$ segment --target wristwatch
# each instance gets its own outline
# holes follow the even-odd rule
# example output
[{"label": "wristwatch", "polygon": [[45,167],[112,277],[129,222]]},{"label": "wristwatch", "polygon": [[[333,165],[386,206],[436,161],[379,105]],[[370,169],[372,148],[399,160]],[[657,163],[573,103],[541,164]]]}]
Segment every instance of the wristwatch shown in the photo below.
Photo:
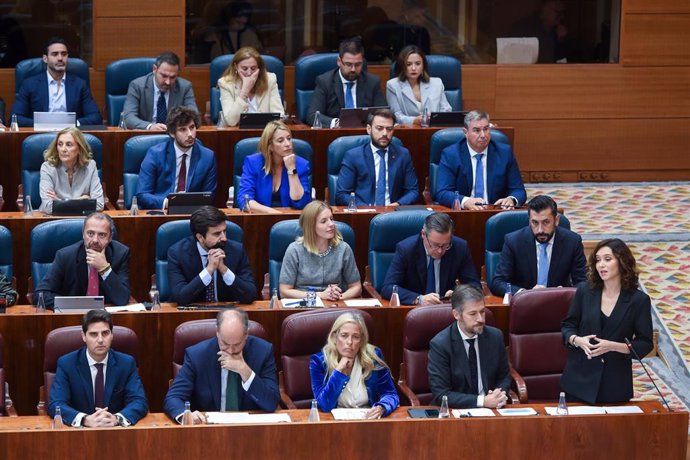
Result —
[{"label": "wristwatch", "polygon": [[295,168],[296,169],[288,170],[288,175],[296,175],[297,173],[297,169]]}]

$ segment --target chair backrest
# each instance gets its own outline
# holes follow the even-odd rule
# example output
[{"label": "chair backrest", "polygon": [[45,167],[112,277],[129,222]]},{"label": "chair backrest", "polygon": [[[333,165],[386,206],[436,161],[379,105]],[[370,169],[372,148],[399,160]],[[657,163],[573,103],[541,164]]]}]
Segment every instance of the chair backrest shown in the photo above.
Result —
[{"label": "chair backrest", "polygon": [[[431,195],[435,200],[437,192],[437,175],[443,149],[454,143],[458,142],[466,137],[462,128],[447,128],[438,131],[432,134],[430,142],[429,161],[430,161],[429,170],[429,188]],[[491,128],[491,141],[510,145],[510,140],[504,133],[497,129]]]},{"label": "chair backrest", "polygon": [[[35,75],[46,72],[46,65],[41,58],[32,58],[30,59],[22,60],[15,66],[15,94],[18,94],[24,80]],[[71,57],[68,59],[67,72],[76,75],[86,81],[88,87],[90,86],[89,67],[87,63],[81,59]]]},{"label": "chair backrest", "polygon": [[[41,203],[39,188],[40,180],[40,168],[44,161],[44,153],[47,149],[49,145],[56,137],[56,133],[41,133],[28,136],[22,141],[21,171],[24,196],[28,195],[31,196],[31,204],[34,209],[38,209]],[[89,133],[84,133],[84,137],[90,148],[97,166],[99,177],[102,181],[103,153],[103,145],[100,139]]]},{"label": "chair backrest", "polygon": [[[272,226],[269,235],[269,288],[271,291],[278,288],[279,281],[283,258],[288,246],[298,237],[302,236],[303,232],[299,226],[299,219],[291,219],[278,222]],[[342,235],[344,240],[354,251],[355,247],[355,237],[353,229],[347,224],[336,220],[335,225]]]},{"label": "chair backrest", "polygon": [[155,62],[155,58],[149,57],[140,57],[113,61],[106,67],[105,80],[106,104],[106,110],[108,118],[108,124],[112,126],[117,126],[124,104],[129,85],[132,80],[145,75],[152,71],[152,67]]},{"label": "chair backrest", "polygon": [[[3,226],[0,226],[0,271],[10,282],[13,275],[13,270],[12,259],[13,255],[12,244],[12,235],[9,229]],[[0,392],[2,392],[2,388],[0,388]]]},{"label": "chair backrest", "polygon": [[510,361],[512,366],[524,379],[527,387],[529,402],[558,401],[560,389],[560,378],[566,363],[568,354],[561,335],[561,322],[566,315],[575,292],[576,288],[550,288],[524,291],[512,297],[509,313],[509,331]]},{"label": "chair backrest", "polygon": [[123,193],[125,206],[128,210],[131,206],[132,197],[136,195],[137,183],[141,165],[149,148],[155,145],[168,140],[170,136],[166,134],[160,134],[156,135],[142,135],[129,138],[124,144],[123,175]]},{"label": "chair backrest", "polygon": [[[309,367],[311,356],[321,350],[326,343],[328,334],[336,318],[343,313],[352,310],[345,308],[331,308],[327,309],[303,312],[288,316],[283,321],[281,329],[281,364],[283,375],[284,390],[293,401],[297,408],[307,408],[314,397],[311,386]],[[363,317],[370,336],[369,343],[375,343],[372,338],[374,327],[374,322],[370,314],[365,311],[359,311]]]},{"label": "chair backrest", "polygon": [[295,100],[297,116],[301,121],[311,125],[311,121],[306,120],[309,106],[315,87],[316,77],[324,73],[337,67],[337,53],[321,53],[302,57],[295,63]]},{"label": "chair backrest", "polygon": [[[509,233],[515,231],[528,225],[528,211],[522,210],[515,210],[513,211],[505,211],[494,215],[487,219],[485,226],[485,268],[487,285],[491,286],[494,274],[499,262],[504,242],[505,236]],[[566,216],[561,214],[559,220],[559,227],[570,230],[570,223]]]},{"label": "chair backrest", "polygon": [[[174,333],[173,352],[172,366],[174,379],[176,377],[183,364],[186,349],[190,346],[194,345],[215,335],[217,330],[216,319],[203,319],[184,322],[177,326]],[[256,321],[250,320],[248,328],[248,334],[268,341],[268,336],[266,331],[262,325]]]},{"label": "chair backrest", "polygon": [[84,221],[84,218],[70,218],[66,219],[55,220],[42,223],[33,228],[31,234],[31,274],[33,281],[34,289],[38,286],[40,282],[52,265],[55,255],[58,250],[81,240]]},{"label": "chair backrest", "polygon": [[[240,182],[245,158],[250,155],[258,152],[259,137],[252,137],[240,140],[235,145],[233,159],[233,198],[234,207],[238,207],[238,195],[240,186]],[[310,144],[306,141],[292,138],[293,152],[297,155],[308,161],[310,165],[310,171],[313,171],[314,166],[313,155],[313,150]],[[309,190],[305,190],[305,193],[310,193],[312,185],[312,173],[309,176]]]},{"label": "chair backrest", "polygon": [[368,259],[369,271],[373,287],[380,292],[388,270],[394,256],[397,243],[408,237],[419,233],[423,226],[425,219],[431,211],[421,211],[408,210],[379,214],[372,219],[369,226]]},{"label": "chair backrest", "polygon": [[[156,236],[155,266],[156,282],[161,301],[168,301],[170,294],[170,289],[168,277],[168,249],[173,245],[182,239],[192,235],[189,218],[184,220],[177,220],[164,223],[157,229]],[[241,243],[243,242],[244,233],[241,227],[233,222],[226,220],[227,228],[227,239]]]},{"label": "chair backrest", "polygon": [[[457,59],[451,56],[441,55],[426,55],[428,67],[427,71],[432,77],[436,77],[442,80],[444,87],[444,91],[453,111],[462,111],[462,93],[461,62]],[[393,62],[390,67],[390,78],[396,77],[396,62]]]},{"label": "chair backrest", "polygon": [[6,377],[4,369],[3,359],[4,347],[4,340],[1,333],[0,336],[0,415],[8,415],[5,412],[5,385]]},{"label": "chair backrest", "polygon": [[[210,95],[210,108],[212,119],[214,124],[218,122],[218,115],[222,108],[220,102],[220,94],[217,82],[227,67],[231,64],[234,54],[229,54],[216,57],[211,61],[210,68],[210,86],[211,90]],[[268,55],[261,55],[266,67],[267,71],[275,74],[280,95],[282,100],[284,100],[284,82],[285,78],[284,65],[278,58]]]}]

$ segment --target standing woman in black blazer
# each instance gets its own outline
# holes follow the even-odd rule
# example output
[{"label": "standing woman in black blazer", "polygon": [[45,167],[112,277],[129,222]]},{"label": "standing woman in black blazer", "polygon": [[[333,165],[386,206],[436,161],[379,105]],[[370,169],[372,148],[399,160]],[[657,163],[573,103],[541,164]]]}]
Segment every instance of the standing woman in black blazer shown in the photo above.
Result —
[{"label": "standing woman in black blazer", "polygon": [[562,335],[570,353],[561,380],[561,387],[566,393],[568,400],[594,404],[626,402],[633,397],[631,352],[625,342],[626,337],[639,356],[643,357],[653,349],[652,334],[651,305],[649,296],[639,290],[638,273],[635,260],[629,248],[619,239],[607,239],[598,243],[588,262],[588,281],[579,284],[568,313],[562,324]]}]

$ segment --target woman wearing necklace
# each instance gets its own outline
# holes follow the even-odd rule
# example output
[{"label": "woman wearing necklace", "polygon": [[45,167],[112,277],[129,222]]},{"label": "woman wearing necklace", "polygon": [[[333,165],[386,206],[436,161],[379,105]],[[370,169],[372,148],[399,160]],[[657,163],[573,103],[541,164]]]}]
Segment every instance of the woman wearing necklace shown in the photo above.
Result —
[{"label": "woman wearing necklace", "polygon": [[376,347],[368,343],[369,338],[365,322],[359,312],[354,311],[344,313],[337,318],[330,331],[326,344],[320,352],[313,355],[310,362],[310,375],[313,394],[321,411],[331,411],[334,407],[349,408],[372,408],[365,414],[368,419],[380,418],[388,415],[399,406],[399,398],[388,367],[384,361],[381,351]]},{"label": "woman wearing necklace", "polygon": [[309,287],[315,289],[317,296],[324,300],[335,301],[359,297],[361,293],[361,281],[352,249],[343,239],[335,224],[330,206],[323,201],[311,201],[303,210],[298,222],[304,234],[288,246],[283,259],[279,284],[281,298],[302,298]]},{"label": "woman wearing necklace", "polygon": [[569,355],[561,380],[561,386],[569,400],[591,404],[624,403],[633,397],[632,372],[632,354],[625,341],[629,341],[638,356],[643,357],[653,349],[652,334],[651,303],[648,295],[639,290],[638,273],[633,255],[624,242],[617,238],[600,241],[588,260],[588,281],[579,284],[567,315],[562,324],[562,333]]},{"label": "woman wearing necklace", "polygon": [[97,199],[97,210],[102,210],[104,206],[104,200],[102,186],[98,174],[97,167],[87,142],[80,131],[74,127],[69,127],[60,131],[44,153],[45,162],[41,165],[39,189],[41,204],[39,210],[48,214],[52,214],[53,200],[82,199]]}]

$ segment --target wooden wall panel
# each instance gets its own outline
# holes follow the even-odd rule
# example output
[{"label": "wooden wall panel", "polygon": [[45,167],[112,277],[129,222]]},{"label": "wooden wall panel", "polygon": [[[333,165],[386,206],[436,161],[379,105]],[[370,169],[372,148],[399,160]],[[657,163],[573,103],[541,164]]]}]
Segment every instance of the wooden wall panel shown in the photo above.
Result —
[{"label": "wooden wall panel", "polygon": [[109,0],[94,0],[93,5],[93,14],[94,18],[103,17],[151,17],[174,16],[183,16],[185,13],[185,2],[181,1],[159,0],[148,0],[144,1],[138,0],[119,0],[115,1]]},{"label": "wooden wall panel", "polygon": [[[4,99],[6,107],[4,116],[5,115],[9,120],[4,120],[9,126],[9,121],[11,108],[14,101],[14,69],[0,69],[0,96]],[[1,117],[4,114],[0,114]]]},{"label": "wooden wall panel", "polygon": [[479,109],[487,112],[492,115],[496,110],[496,80],[498,66],[493,65],[464,65],[461,70],[462,74],[463,104],[463,109],[468,110]]},{"label": "wooden wall panel", "polygon": [[690,47],[687,43],[690,39],[690,13],[687,14],[626,14],[622,26],[621,53],[621,63],[625,65],[648,66],[690,66]]},{"label": "wooden wall panel", "polygon": [[687,0],[656,0],[652,1],[648,0],[623,0],[623,10],[625,14],[632,13],[690,13],[690,2]]}]

